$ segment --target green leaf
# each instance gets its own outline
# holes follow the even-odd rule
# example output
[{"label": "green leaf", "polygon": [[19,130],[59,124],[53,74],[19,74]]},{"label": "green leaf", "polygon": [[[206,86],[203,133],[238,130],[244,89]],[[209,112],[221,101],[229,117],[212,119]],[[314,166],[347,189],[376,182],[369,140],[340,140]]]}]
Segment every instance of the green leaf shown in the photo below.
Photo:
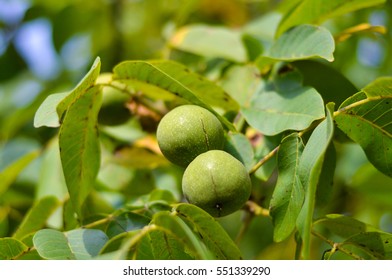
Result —
[{"label": "green leaf", "polygon": [[296,132],[283,139],[278,152],[278,179],[270,203],[270,214],[272,218],[274,226],[274,242],[280,242],[288,238],[295,228],[297,218],[299,214],[305,197],[304,188],[302,185],[299,174],[299,164],[303,149],[303,144],[301,139]]},{"label": "green leaf", "polygon": [[225,145],[225,150],[236,158],[243,163],[247,170],[249,171],[252,169],[254,162],[254,152],[251,144],[248,138],[244,135],[240,133],[229,133],[227,136],[227,141]]},{"label": "green leaf", "polygon": [[214,218],[201,209],[191,204],[178,204],[173,209],[177,215],[187,223],[189,227],[201,237],[206,246],[216,259],[224,260],[237,259],[242,259],[241,253],[237,246],[234,243],[227,233]]},{"label": "green leaf", "polygon": [[90,259],[95,256],[97,256],[103,246],[104,246],[108,239],[106,235],[102,231],[94,229],[77,229],[66,232],[62,232],[51,229],[44,229],[39,231],[34,235],[33,240],[34,245],[41,257],[52,260],[77,260]]},{"label": "green leaf", "polygon": [[226,71],[221,83],[222,88],[229,93],[231,97],[237,101],[240,105],[245,107],[249,105],[250,100],[259,87],[263,84],[260,76],[259,71],[255,66],[251,65],[246,65],[244,66],[240,65],[236,65],[231,67]]},{"label": "green leaf", "polygon": [[[188,254],[185,241],[180,239],[175,235],[173,236],[171,231],[167,231],[162,229],[163,230],[157,230],[150,232],[148,236],[148,240],[151,244],[152,253],[154,260],[189,260],[193,259],[191,255]],[[139,247],[142,243],[139,243]],[[140,250],[140,248],[137,249]]]},{"label": "green leaf", "polygon": [[[276,34],[279,35],[290,28],[297,25],[307,23],[314,23],[319,24],[330,18],[349,13],[357,10],[374,6],[385,3],[385,0],[353,0],[349,1],[343,0],[333,0],[329,1],[317,0],[306,0],[297,2],[295,6],[288,10],[281,21]],[[292,3],[292,0],[287,1]]]},{"label": "green leaf", "polygon": [[16,179],[22,170],[23,170],[34,160],[40,155],[40,151],[35,151],[28,153],[13,162],[0,172],[0,195],[1,195],[6,192],[11,185]]},{"label": "green leaf", "polygon": [[59,127],[60,125],[60,121],[59,117],[57,113],[57,107],[60,102],[67,96],[68,96],[69,92],[66,92],[62,93],[58,93],[49,95],[40,106],[36,112],[35,116],[34,117],[34,127],[38,128],[39,127],[45,126],[50,127]]},{"label": "green leaf", "polygon": [[327,110],[327,118],[317,126],[311,135],[305,147],[300,159],[299,170],[300,179],[305,191],[305,201],[297,220],[297,227],[303,243],[302,247],[301,256],[305,259],[309,259],[310,255],[310,248],[311,228],[315,204],[317,187],[325,154],[333,136],[334,129],[334,125],[332,117],[334,104],[330,103],[326,106]]},{"label": "green leaf", "polygon": [[51,196],[47,196],[39,200],[29,211],[24,217],[22,222],[14,234],[13,237],[20,240],[25,236],[38,230],[45,226],[48,219],[55,210],[56,210],[60,203],[56,197]]},{"label": "green leaf", "polygon": [[101,102],[100,87],[95,86],[90,88],[73,103],[69,106],[60,129],[59,140],[61,160],[65,179],[72,203],[75,211],[81,216],[81,207],[83,203],[93,186],[100,167],[100,150],[97,126],[97,117]]},{"label": "green leaf", "polygon": [[[231,130],[235,130],[232,124],[212,109],[215,106],[228,111],[238,109],[238,104],[222,89],[214,83],[203,77],[191,72],[181,64],[171,61],[127,61],[119,64],[114,68],[113,80],[138,89],[145,93],[149,91],[157,89],[171,95],[178,96],[191,103],[206,108],[216,115],[225,126]],[[145,88],[146,84],[149,88]]]},{"label": "green leaf", "polygon": [[[170,41],[171,46],[180,50],[190,52],[202,56],[210,58],[222,58],[237,62],[243,62],[247,61],[247,54],[241,38],[241,33],[224,27],[217,27],[199,24],[197,25],[192,25],[183,27],[176,32]],[[223,47],[221,46],[231,46],[229,47]]]},{"label": "green leaf", "polygon": [[342,103],[335,115],[335,120],[338,127],[354,141],[358,143],[365,152],[369,160],[375,167],[388,176],[392,177],[392,100],[391,79],[381,79],[363,89],[364,90],[351,97]]},{"label": "green leaf", "polygon": [[323,101],[321,97],[315,89],[308,87],[304,87],[298,82],[296,77],[292,77],[293,73],[280,78],[274,83],[269,83],[258,91],[255,95],[249,106],[243,107],[241,110],[245,118],[250,125],[266,135],[275,135],[287,130],[302,130],[308,127],[314,121],[324,117]]},{"label": "green leaf", "polygon": [[358,92],[357,88],[340,72],[335,69],[327,64],[318,61],[308,60],[303,60],[301,61],[296,61],[292,63],[301,73],[304,79],[303,84],[309,86],[314,87],[322,96],[325,104],[332,102],[339,105],[346,99],[352,95]]},{"label": "green leaf", "polygon": [[150,219],[144,216],[131,212],[125,212],[127,213],[122,213],[121,215],[114,217],[108,225],[106,230],[106,234],[107,234],[109,238],[111,238],[115,236],[124,232],[133,231],[138,229],[142,229],[143,227],[148,225],[150,223]]},{"label": "green leaf", "polygon": [[70,106],[74,103],[92,87],[95,83],[98,77],[100,72],[101,63],[99,57],[97,57],[94,62],[90,70],[72,91],[70,91],[68,95],[63,99],[61,101],[57,106],[57,113],[59,117],[61,122],[64,116],[63,114],[67,111]]},{"label": "green leaf", "polygon": [[6,237],[4,238],[0,238],[0,260],[9,260],[14,259],[21,255],[23,253],[28,250],[28,248],[24,243],[14,238]]},{"label": "green leaf", "polygon": [[316,206],[321,207],[327,206],[331,201],[332,196],[333,192],[333,186],[334,176],[336,165],[336,151],[333,142],[331,142],[327,149],[325,153],[323,164],[322,166],[316,193]]},{"label": "green leaf", "polygon": [[317,220],[313,223],[313,228],[321,232],[326,229],[329,233],[337,235],[345,239],[360,233],[368,232],[379,231],[379,230],[370,225],[353,218],[339,214],[329,214],[324,217]]},{"label": "green leaf", "polygon": [[163,156],[152,152],[148,149],[140,147],[126,147],[117,151],[111,161],[115,163],[129,168],[146,169],[153,169],[159,166],[164,166],[169,164],[168,160]]},{"label": "green leaf", "polygon": [[353,245],[362,250],[370,256],[370,258],[380,260],[392,260],[392,234],[383,232],[363,232],[355,235],[349,238],[342,243],[341,246],[346,248],[348,244],[349,245]]},{"label": "green leaf", "polygon": [[292,61],[309,59],[314,58],[321,58],[331,62],[334,60],[333,54],[335,46],[333,37],[329,31],[323,27],[310,25],[300,25],[288,31],[281,36],[273,44],[267,53],[260,56],[256,61],[256,65],[262,70],[267,66],[277,61]]},{"label": "green leaf", "polygon": [[[185,249],[187,249],[185,252],[189,255],[197,258],[198,259],[211,259],[211,254],[206,248],[199,238],[195,235],[198,233],[194,233],[182,219],[168,212],[158,212],[153,218],[153,223],[157,226],[164,229],[164,231],[170,231],[178,239],[182,241],[182,243],[186,244]],[[154,242],[153,248],[163,245],[161,244],[156,244],[159,242]],[[159,250],[162,251],[167,251],[165,250]],[[153,239],[153,236],[150,237]]]}]

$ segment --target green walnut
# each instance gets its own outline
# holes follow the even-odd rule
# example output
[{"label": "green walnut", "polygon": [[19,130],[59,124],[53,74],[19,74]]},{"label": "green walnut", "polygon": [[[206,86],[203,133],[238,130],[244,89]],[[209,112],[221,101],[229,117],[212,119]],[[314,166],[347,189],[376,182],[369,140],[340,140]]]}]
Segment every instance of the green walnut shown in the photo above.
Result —
[{"label": "green walnut", "polygon": [[251,193],[251,181],[248,173],[244,165],[238,160],[227,152],[218,150],[211,150],[196,157],[188,166],[183,174],[182,183],[182,187],[183,193],[188,202],[197,206],[203,209],[211,215],[215,217],[221,217],[232,213],[240,209],[246,202],[249,198]]},{"label": "green walnut", "polygon": [[160,122],[157,129],[157,136],[158,144],[164,156],[173,163],[185,167],[196,157],[200,154],[210,150],[218,150],[223,148],[224,142],[224,131],[222,125],[215,115],[206,109],[195,105],[182,105],[172,110],[163,117]]},{"label": "green walnut", "polygon": [[123,124],[129,120],[132,116],[130,109],[126,108],[126,104],[129,100],[129,96],[117,90],[110,88],[104,88],[101,108],[98,115],[98,122],[103,125],[114,126]]}]

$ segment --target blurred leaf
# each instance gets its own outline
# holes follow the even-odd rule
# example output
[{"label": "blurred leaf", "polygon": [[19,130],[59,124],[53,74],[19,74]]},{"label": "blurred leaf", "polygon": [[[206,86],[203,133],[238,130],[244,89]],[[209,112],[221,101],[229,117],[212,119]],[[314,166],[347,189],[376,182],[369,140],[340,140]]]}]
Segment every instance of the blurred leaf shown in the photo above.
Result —
[{"label": "blurred leaf", "polygon": [[233,99],[235,99],[240,105],[245,107],[249,105],[250,100],[257,90],[263,83],[260,76],[258,69],[254,66],[250,65],[234,65],[227,70],[221,81],[221,85],[225,91],[227,91]]},{"label": "blurred leaf", "polygon": [[343,238],[348,238],[352,236],[360,233],[378,231],[380,231],[370,225],[362,222],[351,217],[346,216],[339,214],[329,214],[324,217],[317,220],[313,223],[313,229],[320,229],[320,227],[323,229],[327,229],[329,233],[335,234]]},{"label": "blurred leaf", "polygon": [[[200,25],[192,25],[183,27],[176,32],[170,41],[171,46],[178,49],[210,58],[214,58],[217,57],[227,59],[236,62],[243,62],[247,61],[247,54],[241,38],[241,33],[224,27],[217,27],[198,24]],[[229,48],[221,46],[230,46]]]},{"label": "blurred leaf", "polygon": [[304,187],[301,182],[299,174],[299,164],[303,149],[303,144],[301,139],[296,132],[288,136],[283,139],[278,152],[278,178],[270,203],[270,212],[274,225],[274,242],[280,242],[288,238],[295,228],[297,218],[301,210],[305,195],[304,191]]},{"label": "blurred leaf", "polygon": [[75,210],[80,216],[82,204],[92,188],[100,167],[100,150],[97,127],[97,117],[100,106],[100,88],[94,85],[69,106],[60,129],[59,140],[61,160],[64,174],[68,190]]},{"label": "blurred leaf", "polygon": [[335,37],[335,42],[338,43],[342,42],[348,39],[352,36],[356,34],[365,33],[371,33],[386,34],[387,30],[384,26],[376,26],[366,23],[361,23],[361,24],[351,27],[343,31],[337,35]]},{"label": "blurred leaf", "polygon": [[333,102],[326,105],[327,111],[327,117],[313,131],[304,149],[300,159],[299,170],[300,179],[305,191],[305,201],[297,220],[297,227],[303,243],[302,245],[301,256],[305,259],[309,259],[310,255],[311,227],[313,219],[317,188],[323,163],[327,149],[332,139],[334,130],[334,125],[332,116],[334,107]]},{"label": "blurred leaf", "polygon": [[177,215],[187,223],[189,227],[201,237],[204,243],[216,259],[224,260],[237,259],[242,259],[241,252],[228,235],[227,233],[214,218],[201,209],[191,204],[178,204],[173,209]]},{"label": "blurred leaf", "polygon": [[79,260],[90,259],[98,254],[109,238],[101,231],[94,229],[78,229],[66,232],[62,232],[50,229],[44,229],[39,231],[35,234],[33,239],[34,245],[41,257],[52,260]]},{"label": "blurred leaf", "polygon": [[214,83],[201,76],[194,73],[190,73],[189,70],[180,64],[172,61],[127,61],[117,65],[114,69],[114,73],[113,80],[132,85],[136,81],[136,87],[141,84],[152,85],[172,94],[180,97],[194,104],[205,108],[214,113],[227,128],[234,130],[233,125],[228,121],[213,110],[210,106],[215,106],[229,110],[237,110],[238,105],[230,96]]},{"label": "blurred leaf", "polygon": [[14,259],[21,255],[23,253],[28,250],[28,248],[25,244],[18,240],[13,238],[7,237],[5,238],[0,238],[0,260],[9,260]]},{"label": "blurred leaf", "polygon": [[120,165],[130,168],[145,169],[145,168],[152,169],[161,166],[169,164],[169,162],[161,155],[156,154],[149,150],[144,148],[132,147],[126,147],[115,152],[115,154],[112,161]]},{"label": "blurred leaf", "polygon": [[350,186],[352,187],[352,191],[358,192],[365,197],[365,200],[372,204],[374,204],[378,206],[383,205],[387,207],[392,207],[392,200],[390,199],[392,196],[392,178],[384,174],[377,169],[370,163],[365,163],[367,164],[362,165],[353,176],[350,182]]},{"label": "blurred leaf", "polygon": [[264,67],[277,61],[292,61],[316,58],[321,58],[331,62],[334,60],[333,54],[335,47],[334,40],[330,32],[322,26],[300,25],[288,31],[281,36],[273,44],[267,53],[262,55],[256,60],[256,64],[262,71]]},{"label": "blurred leaf", "polygon": [[335,120],[339,128],[353,140],[361,145],[371,163],[382,172],[392,178],[392,101],[392,92],[391,87],[392,83],[392,79],[384,79],[382,78],[367,86],[360,92],[351,97],[342,103],[335,115]]},{"label": "blurred leaf", "polygon": [[372,259],[381,260],[392,260],[392,234],[383,232],[361,232],[349,238],[342,243],[341,246],[346,248],[348,244],[349,245],[353,245],[359,248],[367,253]]},{"label": "blurred leaf", "polygon": [[267,13],[260,16],[246,24],[242,29],[243,33],[251,35],[263,41],[263,43],[269,47],[268,43],[272,43],[274,40],[275,33],[280,21],[282,17],[281,13],[274,11],[271,12]]},{"label": "blurred leaf", "polygon": [[313,87],[321,94],[325,103],[333,102],[338,105],[342,103],[346,99],[359,91],[357,89],[343,74],[332,67],[324,63],[316,61],[310,60],[304,60],[300,61],[295,61],[291,63],[301,72],[304,79],[303,84]]},{"label": "blurred leaf", "polygon": [[107,234],[109,238],[111,238],[121,233],[141,229],[145,226],[146,226],[150,223],[150,219],[144,216],[131,212],[127,212],[114,217],[108,225],[106,229],[106,234]]},{"label": "blurred leaf", "polygon": [[323,102],[321,97],[315,89],[308,87],[302,87],[296,76],[294,79],[290,73],[289,75],[278,79],[275,83],[269,83],[258,91],[255,95],[249,106],[243,107],[241,111],[249,124],[266,135],[275,135],[287,130],[302,130],[308,127],[314,121],[323,117],[324,113]]},{"label": "blurred leaf", "polygon": [[227,137],[227,141],[225,145],[225,151],[229,152],[232,155],[244,164],[247,170],[249,171],[252,169],[253,165],[254,154],[252,146],[248,138],[244,135],[240,133],[229,133]]},{"label": "blurred leaf", "polygon": [[255,37],[252,36],[248,34],[243,34],[242,36],[242,40],[247,52],[248,60],[250,61],[254,61],[263,51],[263,46],[259,40]]},{"label": "blurred leaf", "polygon": [[57,109],[58,104],[69,94],[69,92],[66,92],[62,93],[58,93],[49,95],[44,101],[38,109],[34,117],[34,127],[38,128],[39,127],[45,126],[50,127],[59,127],[60,125],[59,116],[58,118],[56,107]]},{"label": "blurred leaf", "polygon": [[34,160],[40,155],[40,151],[35,151],[28,153],[18,159],[9,165],[4,169],[0,172],[0,195],[7,191],[8,189],[22,171],[23,170]]},{"label": "blurred leaf", "polygon": [[54,211],[60,204],[56,197],[51,196],[47,196],[37,201],[24,217],[22,222],[14,234],[13,237],[20,240],[27,235],[36,231],[44,227],[48,219]]},{"label": "blurred leaf", "polygon": [[[292,9],[288,10],[281,21],[277,31],[278,36],[289,28],[300,24],[309,23],[321,23],[330,18],[342,15],[361,9],[385,3],[385,0],[354,0],[350,1],[340,0],[332,0],[328,1],[318,0],[306,0],[302,1],[297,1],[296,5],[292,7]],[[284,2],[291,2],[291,0],[287,1]]]}]

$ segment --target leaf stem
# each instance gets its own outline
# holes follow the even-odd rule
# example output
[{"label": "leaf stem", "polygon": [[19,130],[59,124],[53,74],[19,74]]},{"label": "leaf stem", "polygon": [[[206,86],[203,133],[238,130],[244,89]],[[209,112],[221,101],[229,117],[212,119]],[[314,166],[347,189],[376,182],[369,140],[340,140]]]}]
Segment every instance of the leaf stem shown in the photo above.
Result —
[{"label": "leaf stem", "polygon": [[333,113],[333,116],[334,118],[340,114],[345,112],[358,106],[365,104],[369,102],[374,101],[385,99],[390,99],[392,98],[392,94],[391,96],[375,96],[369,97],[365,99],[360,100],[350,104],[344,107],[339,109]]},{"label": "leaf stem", "polygon": [[332,251],[337,252],[335,251],[340,251],[345,254],[357,260],[363,260],[363,258],[354,253],[349,251],[342,247],[342,243],[335,242],[325,237],[317,232],[313,230],[310,232],[315,236],[321,239],[332,247]]},{"label": "leaf stem", "polygon": [[260,167],[272,158],[273,158],[278,151],[280,146],[279,144],[277,147],[276,147],[259,161],[259,162],[256,163],[249,172],[250,175],[255,173]]},{"label": "leaf stem", "polygon": [[248,208],[248,212],[255,216],[260,216],[269,217],[270,215],[270,214],[269,210],[262,207],[255,202],[250,200],[249,199],[246,203],[246,207]]}]

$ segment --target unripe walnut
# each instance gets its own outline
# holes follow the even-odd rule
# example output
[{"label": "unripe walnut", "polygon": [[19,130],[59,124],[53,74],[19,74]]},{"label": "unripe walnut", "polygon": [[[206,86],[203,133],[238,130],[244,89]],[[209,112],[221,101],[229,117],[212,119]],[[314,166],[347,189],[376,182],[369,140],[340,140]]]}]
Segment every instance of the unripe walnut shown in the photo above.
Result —
[{"label": "unripe walnut", "polygon": [[251,193],[251,181],[248,173],[245,167],[241,162],[225,151],[212,150],[198,156],[189,164],[184,173],[182,181],[182,187],[185,198],[191,203],[203,209],[211,215],[215,217],[221,217],[232,213],[240,209],[246,202],[249,198]]},{"label": "unripe walnut", "polygon": [[222,125],[215,115],[206,109],[195,105],[182,105],[174,109],[164,116],[160,122],[157,129],[157,138],[160,149],[166,158],[175,164],[186,167],[192,160],[200,154],[210,150],[218,149],[222,149],[224,144],[224,131]]}]

